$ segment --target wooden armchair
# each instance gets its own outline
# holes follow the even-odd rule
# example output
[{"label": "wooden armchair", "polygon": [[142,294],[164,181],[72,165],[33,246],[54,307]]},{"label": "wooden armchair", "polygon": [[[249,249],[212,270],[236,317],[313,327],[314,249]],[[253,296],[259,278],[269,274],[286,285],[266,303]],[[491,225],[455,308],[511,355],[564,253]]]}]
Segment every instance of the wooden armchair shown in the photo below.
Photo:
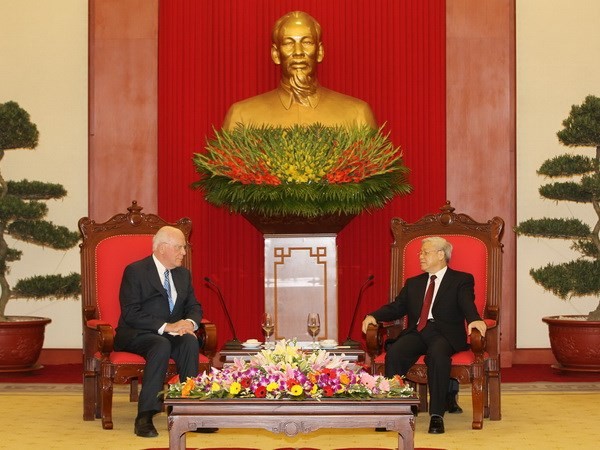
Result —
[{"label": "wooden armchair", "polygon": [[[127,352],[118,352],[113,350],[114,335],[120,314],[119,289],[124,268],[130,263],[149,255],[152,251],[152,237],[164,225],[176,226],[183,232],[188,243],[191,230],[191,219],[184,218],[174,223],[168,223],[156,215],[141,213],[142,208],[134,200],[126,213],[116,215],[104,223],[98,223],[86,217],[80,219],[78,225],[82,236],[81,253],[83,342],[83,420],[93,420],[101,417],[103,429],[113,429],[112,404],[113,384],[130,384],[130,401],[138,401],[138,385],[142,377],[145,361],[143,357]],[[216,351],[217,338],[215,325],[204,319],[197,333],[201,342],[200,371],[209,370]],[[171,360],[165,381],[176,375],[176,364]],[[187,251],[183,265],[189,269],[191,265],[191,252]]]},{"label": "wooden armchair", "polygon": [[[478,223],[467,215],[454,213],[454,209],[448,201],[441,209],[441,213],[428,215],[410,224],[398,218],[393,218],[391,224],[394,240],[391,249],[391,279],[390,298],[392,302],[406,279],[421,273],[417,255],[424,237],[441,236],[453,244],[453,252],[450,267],[473,274],[475,281],[475,299],[478,311],[489,327],[484,338],[476,329],[470,337],[470,349],[453,355],[452,360],[451,377],[457,379],[460,384],[471,384],[473,411],[472,429],[483,428],[483,417],[501,420],[500,371],[500,330],[499,325],[501,297],[502,259],[502,245],[500,241],[505,222],[497,216],[485,223]],[[395,339],[406,324],[402,322],[369,327],[366,336],[367,351],[371,359],[372,373],[383,373],[385,356],[383,347],[386,339]],[[427,411],[427,372],[423,356],[408,372],[407,379],[418,384],[421,411]]]}]

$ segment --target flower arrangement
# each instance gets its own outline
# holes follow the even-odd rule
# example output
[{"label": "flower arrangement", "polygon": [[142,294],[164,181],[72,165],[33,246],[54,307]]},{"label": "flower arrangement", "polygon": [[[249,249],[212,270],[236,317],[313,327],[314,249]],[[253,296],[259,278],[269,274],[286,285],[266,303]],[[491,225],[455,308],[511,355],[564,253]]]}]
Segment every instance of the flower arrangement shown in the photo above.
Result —
[{"label": "flower arrangement", "polygon": [[374,376],[362,369],[351,370],[348,361],[344,361],[342,356],[334,355],[324,350],[304,351],[294,341],[282,340],[276,343],[274,349],[266,349],[253,356],[247,363],[237,358],[233,364],[222,369],[212,368],[209,373],[204,372],[195,378],[189,378],[184,382],[170,383],[165,393],[168,398],[195,398],[199,399],[220,398],[247,398],[290,399],[294,400],[332,398],[393,398],[410,397],[414,395],[414,389],[399,376],[389,379],[379,376]]},{"label": "flower arrangement", "polygon": [[253,127],[238,126],[232,130],[215,131],[215,137],[207,142],[206,153],[194,155],[193,163],[200,179],[191,186],[203,190],[207,201],[217,206],[226,206],[234,213],[256,213],[266,217],[289,215],[312,217],[333,214],[357,214],[367,209],[382,207],[396,195],[410,193],[410,187],[405,178],[408,170],[403,163],[401,150],[394,147],[387,136],[367,126],[354,128],[324,126],[319,123],[306,126],[278,127],[271,126]]}]

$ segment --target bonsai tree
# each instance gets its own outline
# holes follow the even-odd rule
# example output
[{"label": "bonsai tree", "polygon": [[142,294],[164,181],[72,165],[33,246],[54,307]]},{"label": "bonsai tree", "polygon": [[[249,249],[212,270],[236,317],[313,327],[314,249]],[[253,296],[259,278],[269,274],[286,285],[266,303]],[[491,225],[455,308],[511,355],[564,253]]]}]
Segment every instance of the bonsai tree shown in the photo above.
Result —
[{"label": "bonsai tree", "polygon": [[[80,291],[80,275],[76,273],[65,276],[59,275],[35,276],[17,281],[12,289],[6,278],[10,263],[20,260],[23,252],[9,247],[5,237],[9,236],[18,240],[55,249],[64,250],[74,247],[79,239],[78,233],[69,231],[66,227],[55,225],[45,219],[48,209],[44,201],[63,198],[68,194],[62,185],[25,180],[17,181],[6,181],[0,173],[0,321],[11,320],[5,314],[5,309],[10,298],[22,297],[39,299],[47,297],[64,298],[76,298]],[[0,103],[0,163],[3,159],[6,150],[33,149],[37,146],[39,135],[36,125],[30,121],[30,115],[15,102]]]},{"label": "bonsai tree", "polygon": [[[592,227],[576,218],[553,218],[529,219],[519,224],[514,230],[519,234],[529,236],[556,239],[572,239],[571,248],[581,254],[576,260],[559,264],[549,264],[543,267],[530,270],[530,274],[536,283],[564,300],[574,297],[596,295],[600,294],[600,106],[600,98],[589,95],[581,105],[573,105],[570,114],[562,123],[564,128],[557,133],[560,142],[569,147],[590,147],[596,151],[590,156],[578,154],[565,154],[544,161],[537,173],[550,178],[571,177],[572,181],[555,182],[542,185],[539,190],[540,196],[552,200],[591,204],[595,212],[597,219]],[[600,320],[600,304],[588,316],[588,320]]]}]

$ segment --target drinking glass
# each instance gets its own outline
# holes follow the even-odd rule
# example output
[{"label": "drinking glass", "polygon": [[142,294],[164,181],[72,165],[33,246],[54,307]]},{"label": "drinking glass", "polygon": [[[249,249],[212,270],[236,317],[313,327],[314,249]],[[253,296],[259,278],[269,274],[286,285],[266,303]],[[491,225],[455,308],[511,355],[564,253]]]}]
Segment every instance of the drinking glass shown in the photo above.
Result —
[{"label": "drinking glass", "polygon": [[270,344],[269,343],[269,337],[273,334],[275,326],[273,318],[270,313],[264,313],[261,322],[261,326],[263,330],[266,337],[265,342],[265,347],[268,348]]},{"label": "drinking glass", "polygon": [[307,326],[309,333],[312,337],[313,342],[312,345],[313,349],[317,348],[316,340],[316,336],[320,333],[320,318],[318,313],[312,312],[308,314],[307,321]]}]

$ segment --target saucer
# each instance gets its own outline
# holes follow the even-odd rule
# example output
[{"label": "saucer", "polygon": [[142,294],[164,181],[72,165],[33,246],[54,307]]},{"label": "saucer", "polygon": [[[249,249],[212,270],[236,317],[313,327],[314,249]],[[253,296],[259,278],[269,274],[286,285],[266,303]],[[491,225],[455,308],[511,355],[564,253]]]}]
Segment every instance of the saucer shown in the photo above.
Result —
[{"label": "saucer", "polygon": [[320,344],[321,348],[326,349],[333,349],[337,347],[339,343],[335,342],[331,342],[333,343],[328,342],[328,343],[321,342]]},{"label": "saucer", "polygon": [[260,348],[262,344],[260,342],[258,343],[247,343],[245,342],[241,344],[243,348],[251,349],[255,349]]}]

